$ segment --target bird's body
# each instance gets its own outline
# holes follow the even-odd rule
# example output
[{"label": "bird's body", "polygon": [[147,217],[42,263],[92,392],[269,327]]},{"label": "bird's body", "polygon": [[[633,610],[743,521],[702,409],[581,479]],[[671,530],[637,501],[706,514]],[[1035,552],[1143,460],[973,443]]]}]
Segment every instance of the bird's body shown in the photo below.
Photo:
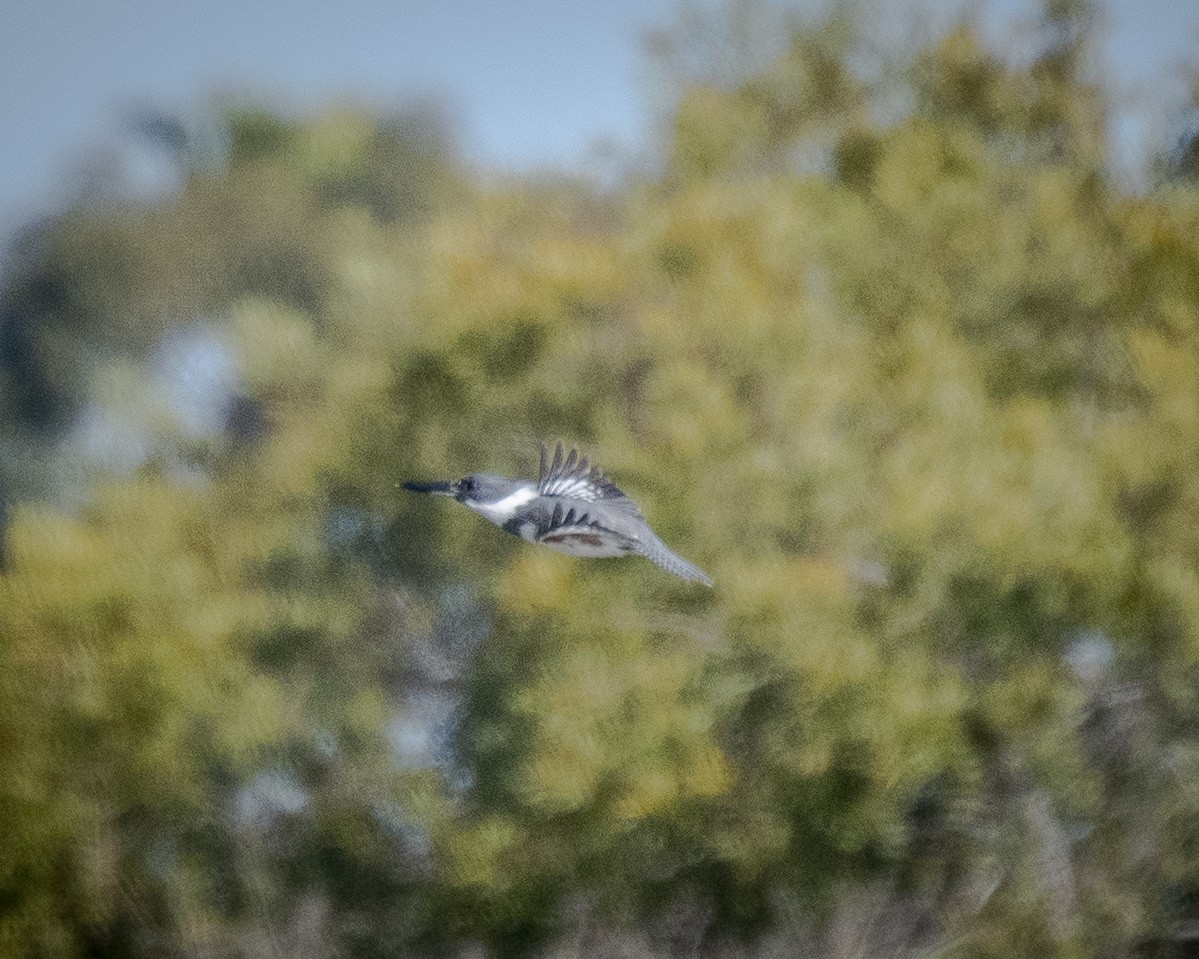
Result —
[{"label": "bird's body", "polygon": [[403,484],[410,490],[451,496],[513,535],[567,554],[589,559],[641,555],[679,577],[712,585],[707,575],[672,552],[648,526],[638,506],[574,449],[565,457],[560,442],[551,461],[544,444],[541,450],[541,469],[538,481],[512,479],[485,473],[476,473],[457,481]]}]

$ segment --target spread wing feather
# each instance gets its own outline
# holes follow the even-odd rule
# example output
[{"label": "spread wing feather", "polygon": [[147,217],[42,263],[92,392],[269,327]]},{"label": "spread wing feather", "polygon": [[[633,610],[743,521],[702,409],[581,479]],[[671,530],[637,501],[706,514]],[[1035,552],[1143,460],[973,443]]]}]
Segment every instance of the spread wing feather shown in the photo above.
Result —
[{"label": "spread wing feather", "polygon": [[565,454],[563,444],[559,440],[551,460],[546,444],[541,444],[539,491],[540,495],[592,502],[604,500],[606,505],[618,508],[634,516],[641,517],[640,510],[633,501],[595,466],[590,465],[587,457],[580,457],[578,451],[572,448],[569,454]]},{"label": "spread wing feather", "polygon": [[598,524],[585,512],[581,512],[572,507],[564,509],[561,503],[556,503],[547,520],[538,531],[538,539],[543,538],[549,534],[566,530],[585,530],[595,528]]}]

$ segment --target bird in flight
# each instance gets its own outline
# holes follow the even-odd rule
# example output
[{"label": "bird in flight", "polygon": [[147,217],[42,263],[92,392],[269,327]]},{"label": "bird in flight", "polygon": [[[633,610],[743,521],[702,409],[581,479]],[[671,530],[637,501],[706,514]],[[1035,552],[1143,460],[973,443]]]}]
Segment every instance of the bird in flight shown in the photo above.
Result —
[{"label": "bird in flight", "polygon": [[647,524],[637,504],[574,449],[566,456],[560,441],[551,460],[545,443],[541,445],[540,475],[538,481],[514,479],[479,472],[454,481],[404,482],[404,488],[416,492],[450,496],[512,534],[530,542],[543,544],[560,552],[584,558],[601,558],[641,555],[678,577],[712,586],[712,581],[706,574],[671,551]]}]

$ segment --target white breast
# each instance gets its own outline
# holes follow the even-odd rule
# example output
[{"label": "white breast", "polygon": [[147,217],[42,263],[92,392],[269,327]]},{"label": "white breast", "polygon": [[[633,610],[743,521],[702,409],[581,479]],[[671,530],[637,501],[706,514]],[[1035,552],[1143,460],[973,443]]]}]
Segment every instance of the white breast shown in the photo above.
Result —
[{"label": "white breast", "polygon": [[491,521],[501,525],[511,519],[518,508],[528,503],[539,495],[536,487],[528,486],[518,489],[502,499],[492,503],[483,503],[468,499],[464,501],[466,505]]}]

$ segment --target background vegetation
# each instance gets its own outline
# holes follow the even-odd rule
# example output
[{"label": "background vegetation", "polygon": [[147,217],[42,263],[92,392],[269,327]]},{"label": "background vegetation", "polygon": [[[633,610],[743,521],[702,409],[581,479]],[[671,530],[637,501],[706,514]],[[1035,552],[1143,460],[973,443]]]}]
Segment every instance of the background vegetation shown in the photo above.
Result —
[{"label": "background vegetation", "polygon": [[[153,130],[182,171],[177,196],[85,203],[28,235],[3,284],[0,324],[0,956],[48,956],[1113,956],[1190,954],[1199,892],[1199,199],[1193,143],[1165,152],[1149,189],[1132,192],[1106,175],[1107,105],[1088,58],[1088,8],[1051,2],[1031,58],[997,59],[968,24],[884,70],[870,69],[852,16],[795,26],[737,70],[663,38],[658,49],[673,98],[655,170],[602,186],[568,178],[497,182],[472,172],[428,119],[341,111],[300,119],[230,107],[205,145],[165,121]],[[715,576],[713,592],[673,579],[641,561],[588,564],[522,545],[462,511],[402,494],[399,479],[535,470],[538,439],[576,440],[637,498],[666,540]]]}]

